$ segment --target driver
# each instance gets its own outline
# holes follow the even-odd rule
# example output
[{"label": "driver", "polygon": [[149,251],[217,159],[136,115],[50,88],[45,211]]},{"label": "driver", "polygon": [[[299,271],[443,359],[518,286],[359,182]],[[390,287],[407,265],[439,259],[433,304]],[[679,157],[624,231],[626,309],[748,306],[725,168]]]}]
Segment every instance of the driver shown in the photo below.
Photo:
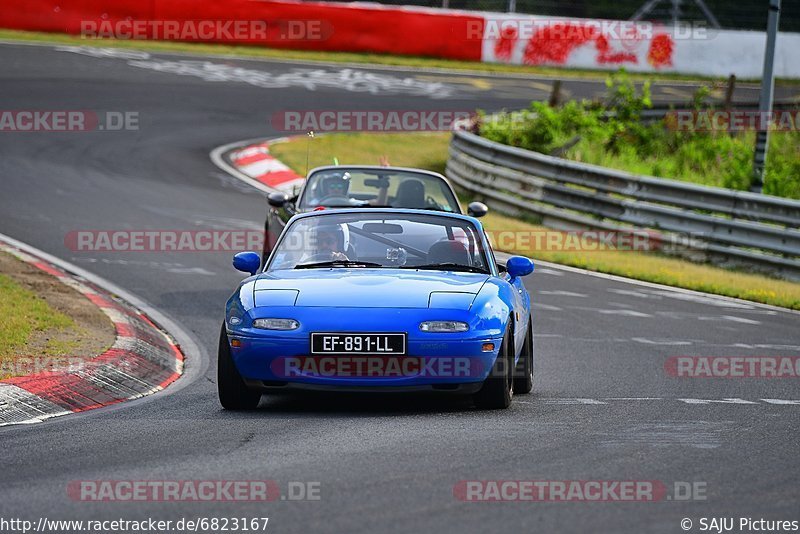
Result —
[{"label": "driver", "polygon": [[313,252],[304,261],[312,260],[315,261],[349,261],[348,257],[343,250],[344,246],[344,239],[340,229],[335,226],[319,226],[313,233],[312,243],[313,247]]},{"label": "driver", "polygon": [[326,177],[320,180],[318,200],[315,203],[321,203],[327,199],[334,198],[348,198],[348,194],[351,175],[347,172],[342,173],[344,174]]}]

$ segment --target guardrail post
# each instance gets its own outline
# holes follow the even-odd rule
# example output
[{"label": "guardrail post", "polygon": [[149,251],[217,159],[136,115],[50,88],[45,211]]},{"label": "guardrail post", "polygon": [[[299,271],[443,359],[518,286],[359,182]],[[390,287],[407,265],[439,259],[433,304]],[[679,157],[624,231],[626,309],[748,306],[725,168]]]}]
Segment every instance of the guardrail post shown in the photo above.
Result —
[{"label": "guardrail post", "polygon": [[555,80],[552,87],[551,93],[548,104],[552,109],[560,105],[561,84],[561,80]]},{"label": "guardrail post", "polygon": [[766,49],[764,61],[764,70],[761,82],[761,90],[759,107],[760,121],[762,128],[757,133],[753,171],[754,180],[751,188],[752,192],[761,193],[763,189],[763,181],[769,141],[769,121],[765,126],[764,115],[772,111],[774,88],[774,57],[781,5],[781,0],[770,0]]},{"label": "guardrail post", "polygon": [[732,107],[736,83],[736,75],[732,73],[729,77],[724,100],[724,106],[726,110],[730,110]]}]

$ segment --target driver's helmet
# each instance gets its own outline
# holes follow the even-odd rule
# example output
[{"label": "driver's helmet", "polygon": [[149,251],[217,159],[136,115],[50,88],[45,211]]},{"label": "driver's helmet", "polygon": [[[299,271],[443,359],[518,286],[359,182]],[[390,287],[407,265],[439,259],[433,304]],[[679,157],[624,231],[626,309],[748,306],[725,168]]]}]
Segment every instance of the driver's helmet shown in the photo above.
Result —
[{"label": "driver's helmet", "polygon": [[312,239],[311,243],[318,252],[344,252],[349,242],[349,234],[343,229],[341,225],[324,223],[313,228],[311,232]]},{"label": "driver's helmet", "polygon": [[334,175],[323,178],[320,182],[320,188],[321,192],[319,196],[322,199],[333,197],[347,197],[349,189],[351,175],[347,172],[345,172],[340,175]]}]

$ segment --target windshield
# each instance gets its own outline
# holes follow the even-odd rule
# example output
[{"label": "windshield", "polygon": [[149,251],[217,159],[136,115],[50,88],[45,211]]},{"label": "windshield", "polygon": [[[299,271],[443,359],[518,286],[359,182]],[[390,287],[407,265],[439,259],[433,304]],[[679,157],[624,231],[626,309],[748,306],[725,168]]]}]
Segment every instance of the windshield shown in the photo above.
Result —
[{"label": "windshield", "polygon": [[296,220],[286,229],[271,258],[267,271],[304,268],[352,267],[422,269],[490,273],[487,259],[478,230],[471,222],[455,218],[420,214],[364,213],[333,213]]},{"label": "windshield", "polygon": [[411,171],[404,171],[373,169],[349,169],[348,168],[326,169],[312,173],[308,178],[306,186],[298,204],[301,210],[308,210],[318,206],[333,207],[383,206],[401,208],[424,209],[461,213],[458,203],[446,181],[440,177]]}]

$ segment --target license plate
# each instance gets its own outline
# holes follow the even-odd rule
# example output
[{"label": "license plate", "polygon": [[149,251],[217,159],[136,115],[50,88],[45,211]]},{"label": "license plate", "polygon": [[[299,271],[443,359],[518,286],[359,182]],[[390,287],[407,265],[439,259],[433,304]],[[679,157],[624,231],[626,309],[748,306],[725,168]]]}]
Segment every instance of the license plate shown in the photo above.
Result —
[{"label": "license plate", "polygon": [[311,333],[311,354],[397,354],[402,355],[406,353],[406,333]]}]

